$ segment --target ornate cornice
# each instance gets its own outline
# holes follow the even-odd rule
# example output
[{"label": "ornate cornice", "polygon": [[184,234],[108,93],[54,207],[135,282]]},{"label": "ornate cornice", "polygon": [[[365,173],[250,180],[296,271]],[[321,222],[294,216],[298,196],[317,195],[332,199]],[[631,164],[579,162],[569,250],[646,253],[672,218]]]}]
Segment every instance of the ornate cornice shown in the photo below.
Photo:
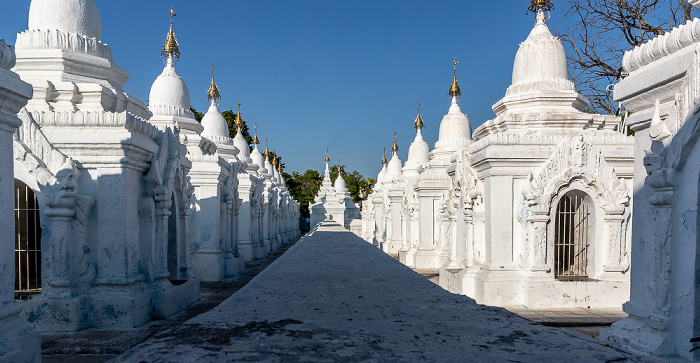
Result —
[{"label": "ornate cornice", "polygon": [[[644,44],[624,53],[622,64],[623,68],[626,72],[630,73],[665,56],[672,54],[694,43],[700,41],[700,19],[695,19],[677,27],[665,34],[657,37]],[[691,2],[695,7],[700,1]]]},{"label": "ornate cornice", "polygon": [[78,52],[92,55],[108,59],[111,63],[113,59],[110,48],[95,38],[91,38],[83,35],[66,33],[55,30],[26,30],[18,34],[16,44],[17,49],[25,50],[42,49],[53,49]]}]

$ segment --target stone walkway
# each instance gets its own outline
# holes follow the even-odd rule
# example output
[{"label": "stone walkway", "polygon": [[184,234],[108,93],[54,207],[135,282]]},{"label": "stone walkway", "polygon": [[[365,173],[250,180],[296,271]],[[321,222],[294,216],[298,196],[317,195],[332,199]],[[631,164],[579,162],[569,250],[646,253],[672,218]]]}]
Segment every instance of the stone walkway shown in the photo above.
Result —
[{"label": "stone walkway", "polygon": [[186,321],[217,306],[243,287],[291,247],[293,243],[289,245],[282,245],[279,251],[269,254],[266,259],[253,261],[246,264],[246,270],[236,277],[217,282],[204,282],[200,284],[200,300],[185,310],[174,315],[165,320],[155,320],[133,329],[125,330],[90,329],[72,333],[58,333],[42,334],[42,362],[47,363],[98,363],[107,361],[120,355],[157,332],[180,325]]},{"label": "stone walkway", "polygon": [[156,334],[115,360],[131,362],[181,361],[194,362],[225,361],[319,362],[392,361],[430,361],[529,362],[533,361],[568,362],[644,361],[644,359],[602,345],[590,338],[574,332],[540,325],[501,308],[478,305],[468,297],[449,293],[333,222],[324,222],[320,228],[300,240],[297,244],[243,288],[216,308],[175,327]]}]

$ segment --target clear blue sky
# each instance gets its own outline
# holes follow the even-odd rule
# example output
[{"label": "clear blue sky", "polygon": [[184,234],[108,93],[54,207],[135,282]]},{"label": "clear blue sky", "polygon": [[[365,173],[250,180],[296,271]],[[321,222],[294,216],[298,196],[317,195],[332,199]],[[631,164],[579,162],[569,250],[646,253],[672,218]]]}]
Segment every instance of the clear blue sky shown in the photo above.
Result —
[{"label": "clear blue sky", "polygon": [[[349,170],[358,170],[366,176],[377,177],[383,146],[390,148],[396,129],[402,161],[414,136],[413,123],[420,100],[426,127],[424,137],[432,148],[437,138],[440,121],[449,108],[450,101],[446,94],[452,81],[452,58],[459,59],[458,78],[463,94],[460,105],[470,119],[473,128],[494,117],[491,106],[502,97],[510,83],[513,60],[519,44],[526,38],[533,24],[533,16],[525,13],[530,0],[482,1],[446,0],[362,0],[342,1],[320,0],[218,0],[214,1],[96,0],[101,16],[104,42],[111,46],[115,63],[131,74],[124,90],[145,101],[153,81],[164,67],[159,54],[169,26],[169,9],[172,4],[177,14],[175,28],[182,55],[177,67],[190,89],[193,107],[204,113],[208,106],[206,95],[210,80],[210,64],[216,63],[218,85],[222,93],[221,109],[235,109],[237,101],[241,100],[243,117],[250,126],[257,122],[261,139],[269,138],[271,147],[283,156],[287,172],[322,168],[327,145],[334,163],[339,157]],[[3,4],[3,20],[0,24],[0,37],[14,45],[16,33],[26,29],[30,0],[5,0]],[[555,11],[549,24],[556,29],[559,12]]]}]

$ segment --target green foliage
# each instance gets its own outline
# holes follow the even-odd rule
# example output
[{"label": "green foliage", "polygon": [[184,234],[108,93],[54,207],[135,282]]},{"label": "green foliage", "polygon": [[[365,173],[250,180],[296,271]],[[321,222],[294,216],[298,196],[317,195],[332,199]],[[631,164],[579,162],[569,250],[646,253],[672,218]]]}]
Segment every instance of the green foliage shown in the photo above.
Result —
[{"label": "green foliage", "polygon": [[[363,175],[356,171],[349,172],[345,172],[345,166],[341,165],[340,167],[343,172],[343,178],[345,181],[350,194],[355,202],[357,202],[361,199],[359,195],[361,191],[365,197],[371,192],[371,185],[373,185],[375,181],[371,178],[365,178]],[[333,181],[337,178],[338,172],[338,165],[334,165],[331,169],[331,180]]]},{"label": "green foliage", "polygon": [[196,121],[201,123],[201,121],[203,118],[204,114],[197,111],[192,107],[191,106],[190,110],[194,115]]},{"label": "green foliage", "polygon": [[302,175],[294,170],[291,175],[283,172],[282,174],[284,178],[288,189],[292,197],[300,203],[300,212],[303,217],[310,217],[309,204],[313,202],[322,182],[323,177],[317,170],[308,169]]}]

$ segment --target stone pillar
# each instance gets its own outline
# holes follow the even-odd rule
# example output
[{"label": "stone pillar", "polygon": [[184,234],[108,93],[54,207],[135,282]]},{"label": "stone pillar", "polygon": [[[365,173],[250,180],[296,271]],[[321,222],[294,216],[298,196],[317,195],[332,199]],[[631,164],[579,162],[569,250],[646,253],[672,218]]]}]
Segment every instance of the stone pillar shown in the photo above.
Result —
[{"label": "stone pillar", "polygon": [[384,199],[380,196],[376,196],[371,200],[374,205],[374,213],[375,211],[374,220],[375,220],[373,244],[379,248],[384,241],[384,220],[383,216],[384,212]]},{"label": "stone pillar", "polygon": [[[154,275],[153,277],[155,281],[163,280],[167,280],[170,275],[168,268],[168,247],[169,239],[168,224],[171,213],[170,209],[172,205],[172,194],[168,192],[161,186],[157,186],[154,191],[155,207],[155,217],[156,231],[154,243],[154,253],[152,257],[152,261],[154,268]],[[160,281],[164,283],[167,281]]]},{"label": "stone pillar", "polygon": [[13,134],[22,123],[16,115],[32,96],[32,87],[20,80],[18,76],[9,70],[15,64],[15,57],[13,48],[5,44],[4,40],[0,40],[0,168],[3,172],[0,182],[0,360],[10,362],[40,362],[41,358],[40,334],[30,325],[19,316],[20,310],[14,299],[14,219],[12,207],[14,203],[14,179],[10,176],[13,169]]},{"label": "stone pillar", "polygon": [[269,213],[270,205],[270,194],[268,188],[266,188],[263,194],[262,217],[262,239],[266,252],[270,252],[277,249],[272,244],[270,240],[270,211]]},{"label": "stone pillar", "polygon": [[239,182],[239,188],[240,206],[238,216],[238,251],[246,263],[254,259],[254,245],[251,236],[251,231],[250,227],[252,222],[251,218],[252,212],[251,199],[252,187],[250,178],[246,173],[241,173],[240,176],[242,176]]}]

